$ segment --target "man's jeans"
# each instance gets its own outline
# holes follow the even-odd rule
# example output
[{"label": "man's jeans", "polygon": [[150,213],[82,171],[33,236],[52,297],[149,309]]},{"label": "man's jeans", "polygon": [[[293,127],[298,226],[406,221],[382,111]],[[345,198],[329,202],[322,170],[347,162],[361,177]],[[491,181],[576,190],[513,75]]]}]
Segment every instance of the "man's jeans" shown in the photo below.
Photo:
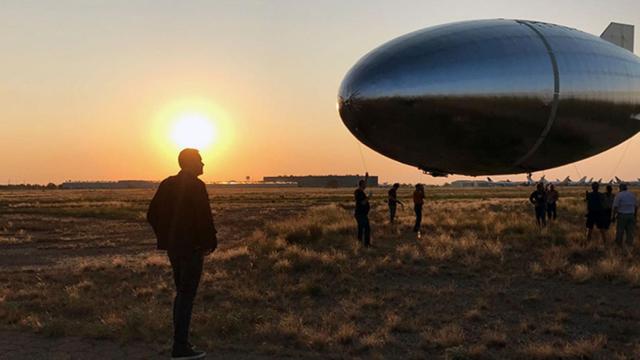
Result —
[{"label": "man's jeans", "polygon": [[174,280],[176,288],[176,295],[174,300],[173,311],[174,337],[174,347],[180,347],[188,345],[190,323],[194,299],[197,291],[201,276],[203,265],[203,255],[199,252],[188,255],[169,255],[173,271]]},{"label": "man's jeans", "polygon": [[391,223],[393,223],[394,222],[397,209],[397,204],[393,203],[395,204],[389,204],[390,222]]},{"label": "man's jeans", "polygon": [[362,241],[365,246],[370,246],[370,225],[369,220],[367,214],[357,214],[355,216],[357,223],[357,231],[358,241]]},{"label": "man's jeans", "polygon": [[633,245],[634,240],[636,220],[634,214],[621,214],[619,213],[616,218],[617,223],[616,228],[616,242],[619,246],[623,246],[623,236],[626,232],[626,244],[629,246]]},{"label": "man's jeans", "polygon": [[420,231],[422,220],[422,204],[415,204],[414,207],[415,217],[416,215],[415,223],[413,231],[416,232]]}]

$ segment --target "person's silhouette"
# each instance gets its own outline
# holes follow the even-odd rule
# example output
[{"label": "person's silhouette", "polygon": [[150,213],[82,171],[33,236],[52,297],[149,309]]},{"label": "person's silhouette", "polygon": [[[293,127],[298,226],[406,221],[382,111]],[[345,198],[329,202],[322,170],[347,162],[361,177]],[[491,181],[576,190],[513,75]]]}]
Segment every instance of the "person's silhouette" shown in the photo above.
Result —
[{"label": "person's silhouette", "polygon": [[388,203],[390,219],[390,223],[393,224],[395,220],[395,217],[397,208],[397,204],[400,204],[404,209],[404,205],[397,197],[397,191],[399,187],[399,183],[394,183],[392,187],[388,192]]},{"label": "person's silhouette", "polygon": [[534,205],[536,221],[539,228],[546,227],[547,193],[544,188],[544,183],[540,182],[536,185],[536,189],[530,194],[529,201]]},{"label": "person's silhouette", "polygon": [[361,241],[365,247],[370,247],[370,234],[371,230],[368,215],[370,209],[369,198],[364,190],[366,189],[368,180],[368,171],[365,175],[365,179],[360,179],[358,182],[358,188],[354,191],[355,209],[355,216],[357,224],[357,233],[358,241]]},{"label": "person's silhouette", "polygon": [[422,212],[424,203],[424,199],[426,198],[424,190],[424,186],[421,184],[415,184],[415,190],[413,194],[414,207],[415,217],[415,223],[413,231],[417,233],[417,237],[421,239],[421,234]]},{"label": "person's silhouette", "polygon": [[162,181],[150,204],[147,217],[157,237],[157,249],[166,250],[171,263],[176,290],[173,308],[174,337],[173,342],[172,359],[199,359],[207,355],[202,351],[196,350],[189,342],[189,332],[193,303],[201,277],[204,257],[214,251],[217,246],[216,230],[214,225],[207,191],[204,182],[197,177],[203,173],[203,163],[198,150],[186,148],[179,153],[178,161],[182,171]]}]

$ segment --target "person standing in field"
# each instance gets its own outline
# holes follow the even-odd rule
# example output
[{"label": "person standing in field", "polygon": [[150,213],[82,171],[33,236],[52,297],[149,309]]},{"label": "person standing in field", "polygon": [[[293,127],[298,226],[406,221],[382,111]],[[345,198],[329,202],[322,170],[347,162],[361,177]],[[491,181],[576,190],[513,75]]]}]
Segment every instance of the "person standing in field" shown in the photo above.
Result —
[{"label": "person standing in field", "polygon": [[586,238],[587,242],[591,241],[594,224],[599,229],[603,243],[607,243],[606,225],[603,202],[603,197],[601,193],[599,193],[599,183],[594,182],[591,184],[592,192],[586,192],[585,198],[587,205],[586,226],[587,230],[587,234]]},{"label": "person standing in field", "polygon": [[554,185],[549,183],[549,187],[547,192],[546,201],[546,206],[547,218],[550,223],[556,220],[557,216],[557,202],[559,198],[559,194]]},{"label": "person standing in field", "polygon": [[[634,240],[637,212],[638,208],[635,194],[629,191],[626,184],[623,183],[619,185],[619,192],[615,197],[613,204],[614,221],[617,221],[616,228],[616,244],[622,248],[632,247]],[[626,244],[622,241],[625,235]]]},{"label": "person standing in field", "polygon": [[186,148],[179,153],[178,161],[181,169],[178,174],[167,178],[161,182],[149,206],[147,218],[152,227],[157,238],[157,249],[166,250],[172,267],[176,291],[173,306],[173,323],[174,329],[172,355],[172,359],[203,359],[207,353],[196,349],[189,343],[189,331],[193,305],[202,273],[204,257],[214,251],[217,246],[217,239],[207,191],[204,182],[197,177],[203,173],[203,163],[198,150]]},{"label": "person standing in field", "polygon": [[393,224],[395,220],[396,211],[397,209],[397,205],[399,204],[404,207],[403,203],[397,198],[397,191],[399,187],[399,183],[395,183],[392,187],[388,192],[388,202],[390,218],[390,223]]},{"label": "person standing in field", "polygon": [[414,209],[415,215],[415,223],[413,231],[417,233],[417,237],[420,238],[421,236],[422,211],[424,203],[425,196],[424,187],[422,184],[415,184],[415,190],[413,194]]},{"label": "person standing in field", "polygon": [[359,180],[358,187],[354,192],[355,204],[355,216],[357,224],[357,237],[359,242],[362,242],[365,247],[370,247],[370,234],[371,230],[368,215],[370,208],[369,199],[365,191],[368,179],[368,172],[367,172],[364,179]]},{"label": "person standing in field", "polygon": [[603,229],[607,232],[609,230],[613,216],[612,210],[614,198],[613,189],[611,185],[606,185],[606,191],[603,195]]},{"label": "person standing in field", "polygon": [[539,228],[546,226],[546,215],[547,197],[547,193],[545,192],[543,183],[537,183],[536,189],[530,194],[529,201],[534,205],[536,221]]}]

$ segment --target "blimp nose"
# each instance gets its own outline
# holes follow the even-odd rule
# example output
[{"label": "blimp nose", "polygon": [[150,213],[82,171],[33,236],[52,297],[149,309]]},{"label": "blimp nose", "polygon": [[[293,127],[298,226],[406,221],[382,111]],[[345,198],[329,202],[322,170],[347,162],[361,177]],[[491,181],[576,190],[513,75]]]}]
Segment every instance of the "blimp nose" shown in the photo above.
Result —
[{"label": "blimp nose", "polygon": [[352,132],[357,131],[358,125],[358,120],[356,112],[356,108],[358,107],[358,100],[356,92],[340,91],[338,98],[337,104],[338,112],[343,122],[348,129]]},{"label": "blimp nose", "polygon": [[[467,32],[469,36],[461,38],[444,37],[439,29],[415,33],[386,44],[363,57],[345,76],[338,93],[338,110],[345,125],[364,144],[383,154],[421,168],[441,171],[476,173],[483,166],[512,166],[535,142],[544,124],[538,120],[548,117],[548,102],[553,96],[553,76],[546,51],[539,39],[527,37],[531,31],[509,22],[527,41],[525,45],[504,40],[496,40],[495,34],[502,31],[494,27],[490,33],[480,33],[468,25],[460,25],[456,31]],[[511,51],[507,56],[496,56],[497,50]],[[515,151],[504,152],[507,148]]]},{"label": "blimp nose", "polygon": [[366,143],[367,139],[364,133],[372,131],[372,120],[370,114],[375,107],[379,106],[379,102],[376,102],[380,96],[390,96],[390,92],[376,92],[376,85],[375,81],[369,73],[362,71],[362,67],[356,66],[346,75],[340,87],[338,94],[337,107],[341,118],[346,127],[359,139]]}]

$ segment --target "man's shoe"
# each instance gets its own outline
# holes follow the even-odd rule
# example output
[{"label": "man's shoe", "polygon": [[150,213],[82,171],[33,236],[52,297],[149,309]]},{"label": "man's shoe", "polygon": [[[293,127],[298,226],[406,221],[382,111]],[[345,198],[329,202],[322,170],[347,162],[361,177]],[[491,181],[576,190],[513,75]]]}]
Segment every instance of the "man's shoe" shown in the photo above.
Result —
[{"label": "man's shoe", "polygon": [[180,349],[175,347],[172,352],[172,360],[180,360],[201,359],[206,356],[206,352],[202,351],[196,349],[190,346]]}]

